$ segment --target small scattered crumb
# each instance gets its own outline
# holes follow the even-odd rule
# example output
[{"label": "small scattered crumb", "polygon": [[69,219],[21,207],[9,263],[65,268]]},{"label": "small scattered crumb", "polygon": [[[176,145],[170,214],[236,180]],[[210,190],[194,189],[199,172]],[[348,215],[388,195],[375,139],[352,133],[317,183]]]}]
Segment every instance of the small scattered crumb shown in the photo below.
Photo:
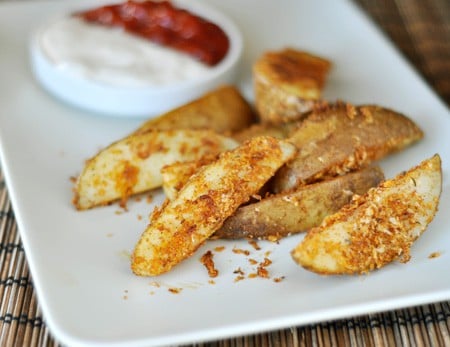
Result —
[{"label": "small scattered crumb", "polygon": [[237,276],[234,280],[234,282],[238,282],[245,279],[245,277],[241,275]]},{"label": "small scattered crumb", "polygon": [[440,257],[442,255],[441,252],[435,252],[431,253],[428,257],[430,259],[432,259]]},{"label": "small scattered crumb", "polygon": [[258,244],[256,240],[251,239],[247,241],[249,242],[248,243],[256,250],[261,250],[261,248]]},{"label": "small scattered crumb", "polygon": [[106,237],[110,238],[114,236],[114,234],[112,233],[108,233],[107,232]]},{"label": "small scattered crumb", "polygon": [[280,276],[282,277],[277,277],[272,280],[276,283],[278,283],[284,280],[285,278],[285,276]]},{"label": "small scattered crumb", "polygon": [[254,278],[258,277],[258,274],[256,273],[252,273],[248,275],[248,278]]},{"label": "small scattered crumb", "polygon": [[246,250],[245,249],[233,248],[233,253],[238,254],[243,254],[247,256],[250,255],[250,251]]},{"label": "small scattered crumb", "polygon": [[152,203],[153,201],[153,195],[149,194],[148,196],[147,194],[146,201],[148,203]]},{"label": "small scattered crumb", "polygon": [[142,196],[137,196],[133,199],[137,202],[143,201],[142,200]]},{"label": "small scattered crumb", "polygon": [[116,210],[115,213],[116,215],[120,215],[123,214],[124,210]]},{"label": "small scattered crumb", "polygon": [[76,176],[72,176],[69,178],[70,182],[75,183],[77,182],[77,177]]},{"label": "small scattered crumb", "polygon": [[258,264],[258,261],[252,258],[248,259],[248,260],[251,265],[255,265]]},{"label": "small scattered crumb", "polygon": [[235,274],[245,275],[243,274],[245,274],[243,270],[240,268],[237,269],[232,272]]},{"label": "small scattered crumb", "polygon": [[138,213],[137,218],[139,221],[143,219],[141,218],[143,218],[141,214],[139,214]]},{"label": "small scattered crumb", "polygon": [[211,279],[211,280],[208,281],[208,283],[213,285],[217,283],[215,281]]},{"label": "small scattered crumb", "polygon": [[216,252],[221,252],[225,250],[225,246],[217,246],[219,247],[215,247],[214,250]]},{"label": "small scattered crumb", "polygon": [[182,288],[179,288],[172,287],[168,288],[168,291],[174,294],[179,294],[182,290]]},{"label": "small scattered crumb", "polygon": [[269,278],[269,274],[268,270],[264,267],[260,265],[259,267],[258,265],[257,271],[257,275],[262,278]]},{"label": "small scattered crumb", "polygon": [[149,285],[154,287],[158,288],[162,285],[158,282],[154,281],[152,282],[150,282]]},{"label": "small scattered crumb", "polygon": [[213,259],[213,254],[209,249],[200,259],[202,263],[206,268],[208,272],[209,277],[213,278],[218,276],[219,272],[215,267],[215,265]]}]

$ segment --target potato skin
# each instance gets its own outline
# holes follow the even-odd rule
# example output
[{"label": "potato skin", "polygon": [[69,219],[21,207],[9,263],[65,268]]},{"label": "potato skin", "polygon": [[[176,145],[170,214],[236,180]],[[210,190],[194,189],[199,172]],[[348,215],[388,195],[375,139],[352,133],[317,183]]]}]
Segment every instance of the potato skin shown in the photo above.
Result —
[{"label": "potato skin", "polygon": [[304,231],[320,224],[326,216],[337,211],[344,205],[349,202],[354,194],[363,194],[370,188],[377,185],[385,178],[379,167],[369,167],[357,172],[351,173],[321,182],[304,186],[292,192],[282,193],[265,198],[257,202],[241,207],[225,221],[221,228],[214,234],[214,238],[251,238],[277,240],[288,235]]},{"label": "potato skin", "polygon": [[156,118],[151,119],[143,123],[134,133],[142,133],[151,130],[196,129],[206,129],[214,131],[221,134],[230,134],[246,128],[255,122],[257,117],[249,103],[243,97],[240,93],[234,86],[224,85],[204,95],[199,98],[166,113]]},{"label": "potato skin", "polygon": [[278,171],[272,182],[272,191],[277,193],[294,189],[299,186],[359,169],[391,153],[405,148],[423,137],[423,132],[413,121],[401,114],[385,108],[370,105],[356,107],[348,104],[339,103],[329,105],[310,114],[289,137],[289,141],[295,144],[299,150],[297,156]]}]

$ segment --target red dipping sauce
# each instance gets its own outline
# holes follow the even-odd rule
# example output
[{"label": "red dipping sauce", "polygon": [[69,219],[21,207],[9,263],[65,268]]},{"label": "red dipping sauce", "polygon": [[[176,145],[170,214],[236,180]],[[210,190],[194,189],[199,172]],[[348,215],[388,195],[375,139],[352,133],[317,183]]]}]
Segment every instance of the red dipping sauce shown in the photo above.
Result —
[{"label": "red dipping sauce", "polygon": [[177,8],[167,1],[146,1],[140,2],[131,0],[124,3],[104,6],[98,8],[74,14],[81,17],[86,21],[106,26],[122,28],[127,32],[147,39],[153,42],[185,53],[210,66],[216,65],[224,58],[228,51],[230,43],[226,34],[219,26],[186,10]]}]

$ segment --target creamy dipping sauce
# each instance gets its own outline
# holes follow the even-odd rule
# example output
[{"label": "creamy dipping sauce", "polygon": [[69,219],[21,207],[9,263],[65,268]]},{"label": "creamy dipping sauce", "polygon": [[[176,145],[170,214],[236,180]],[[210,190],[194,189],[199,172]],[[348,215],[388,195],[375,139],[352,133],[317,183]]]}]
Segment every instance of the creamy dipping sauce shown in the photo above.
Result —
[{"label": "creamy dipping sauce", "polygon": [[211,72],[213,68],[193,59],[189,56],[172,49],[152,43],[142,38],[131,35],[121,29],[106,27],[88,23],[77,17],[66,17],[51,22],[39,32],[38,42],[43,54],[59,69],[71,74],[112,86],[137,88],[142,87],[159,87],[189,80],[201,78]]}]

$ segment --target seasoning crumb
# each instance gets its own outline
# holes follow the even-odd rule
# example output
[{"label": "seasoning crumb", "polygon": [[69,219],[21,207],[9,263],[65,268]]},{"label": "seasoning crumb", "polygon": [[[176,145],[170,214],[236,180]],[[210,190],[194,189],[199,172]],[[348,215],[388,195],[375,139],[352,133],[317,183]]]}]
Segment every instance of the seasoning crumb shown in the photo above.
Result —
[{"label": "seasoning crumb", "polygon": [[141,214],[139,214],[138,213],[137,218],[139,221],[143,219],[141,218],[143,218]]},{"label": "seasoning crumb", "polygon": [[179,294],[182,290],[182,288],[179,288],[171,287],[167,289],[169,290],[168,291],[172,293],[173,294]]},{"label": "seasoning crumb", "polygon": [[245,279],[246,278],[242,275],[237,276],[234,280],[234,282],[238,282]]},{"label": "seasoning crumb", "polygon": [[258,264],[258,261],[252,258],[248,259],[248,260],[251,265],[255,265]]},{"label": "seasoning crumb", "polygon": [[245,274],[243,270],[239,267],[239,268],[233,271],[234,274],[238,274],[243,275]]},{"label": "seasoning crumb", "polygon": [[219,272],[215,267],[215,265],[213,259],[213,254],[209,249],[200,259],[203,265],[206,267],[209,277],[213,278],[218,276]]},{"label": "seasoning crumb", "polygon": [[116,215],[120,215],[123,214],[124,210],[116,210],[115,213]]},{"label": "seasoning crumb", "polygon": [[433,252],[427,257],[430,259],[432,259],[440,257],[442,255],[441,252]]},{"label": "seasoning crumb", "polygon": [[258,244],[256,240],[251,239],[247,241],[249,242],[248,243],[256,250],[261,250],[261,248]]},{"label": "seasoning crumb", "polygon": [[250,251],[246,250],[245,249],[233,248],[233,253],[238,254],[243,254],[247,256],[250,255]]},{"label": "seasoning crumb", "polygon": [[256,273],[252,273],[248,275],[248,278],[254,278],[258,277],[258,274]]},{"label": "seasoning crumb", "polygon": [[225,246],[217,246],[219,247],[215,247],[214,250],[216,252],[221,252],[225,250]]},{"label": "seasoning crumb", "polygon": [[276,283],[279,283],[283,281],[285,278],[285,276],[280,276],[282,277],[277,277],[272,280]]},{"label": "seasoning crumb", "polygon": [[70,182],[75,183],[77,182],[77,177],[76,176],[72,176],[69,178]]},{"label": "seasoning crumb", "polygon": [[152,203],[153,201],[153,195],[149,194],[148,196],[147,194],[146,201],[148,203]]},{"label": "seasoning crumb", "polygon": [[216,284],[216,282],[215,281],[211,279],[211,280],[208,281],[208,283],[212,285]]}]

